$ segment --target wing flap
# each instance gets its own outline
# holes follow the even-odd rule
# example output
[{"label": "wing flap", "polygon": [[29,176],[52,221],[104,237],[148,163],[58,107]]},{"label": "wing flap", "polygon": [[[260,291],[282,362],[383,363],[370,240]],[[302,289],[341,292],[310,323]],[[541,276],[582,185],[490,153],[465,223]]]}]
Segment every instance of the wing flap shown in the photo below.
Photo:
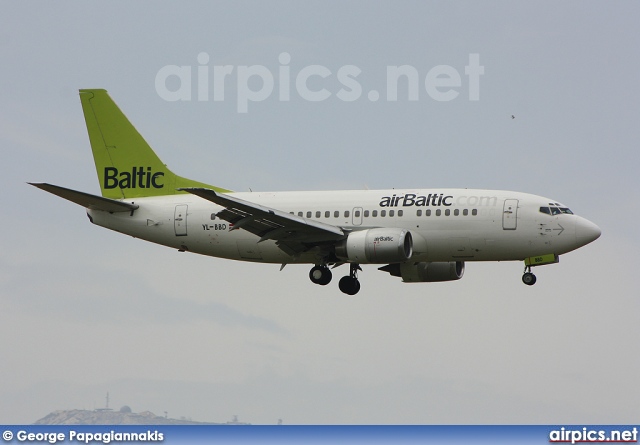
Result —
[{"label": "wing flap", "polygon": [[29,183],[29,184],[53,194],[89,209],[101,210],[113,213],[116,212],[129,212],[138,209],[138,205],[102,197],[46,183]]}]

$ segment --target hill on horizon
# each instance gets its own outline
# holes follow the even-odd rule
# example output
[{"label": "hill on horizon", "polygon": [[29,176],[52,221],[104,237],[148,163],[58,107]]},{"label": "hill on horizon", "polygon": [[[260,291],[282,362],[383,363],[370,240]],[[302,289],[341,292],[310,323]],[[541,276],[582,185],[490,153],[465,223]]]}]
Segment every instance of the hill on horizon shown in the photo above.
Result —
[{"label": "hill on horizon", "polygon": [[124,407],[118,411],[108,409],[88,410],[56,410],[33,423],[36,425],[248,425],[248,423],[237,422],[237,418],[230,422],[223,423],[205,422],[201,422],[184,419],[175,419],[158,416],[149,411],[144,411],[140,413],[133,413],[128,407]]}]

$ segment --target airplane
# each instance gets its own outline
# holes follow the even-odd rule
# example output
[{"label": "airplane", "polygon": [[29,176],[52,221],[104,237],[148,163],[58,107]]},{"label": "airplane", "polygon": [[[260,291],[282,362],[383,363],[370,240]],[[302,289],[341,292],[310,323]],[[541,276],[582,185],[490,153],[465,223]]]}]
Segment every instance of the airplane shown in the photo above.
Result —
[{"label": "airplane", "polygon": [[326,285],[332,280],[332,269],[347,264],[350,272],[339,280],[339,290],[352,296],[360,291],[359,273],[362,264],[372,264],[407,283],[452,281],[462,279],[467,261],[524,261],[523,283],[531,286],[537,281],[531,267],[557,263],[561,255],[589,244],[601,235],[600,228],[555,200],[522,192],[472,189],[408,189],[262,192],[237,192],[188,179],[174,174],[160,159],[104,89],[80,89],[79,93],[101,190],[100,196],[45,183],[29,184],[85,207],[90,223],[178,250],[234,260],[281,264],[280,270],[289,264],[311,264],[309,279],[317,285]]}]

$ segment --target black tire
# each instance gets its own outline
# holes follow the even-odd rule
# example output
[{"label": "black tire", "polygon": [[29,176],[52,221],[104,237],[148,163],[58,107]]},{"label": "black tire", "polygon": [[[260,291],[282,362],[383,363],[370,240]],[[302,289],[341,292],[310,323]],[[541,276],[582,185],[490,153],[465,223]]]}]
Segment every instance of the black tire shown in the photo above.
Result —
[{"label": "black tire", "polygon": [[346,276],[341,278],[339,282],[339,287],[342,292],[348,295],[354,295],[358,293],[360,289],[360,284],[358,279],[350,276]]},{"label": "black tire", "polygon": [[332,279],[332,273],[327,267],[323,266],[314,266],[309,273],[309,277],[312,282],[319,285],[327,285]]},{"label": "black tire", "polygon": [[536,280],[536,276],[532,273],[528,272],[522,276],[522,280],[524,284],[531,286],[535,284],[537,279]]}]

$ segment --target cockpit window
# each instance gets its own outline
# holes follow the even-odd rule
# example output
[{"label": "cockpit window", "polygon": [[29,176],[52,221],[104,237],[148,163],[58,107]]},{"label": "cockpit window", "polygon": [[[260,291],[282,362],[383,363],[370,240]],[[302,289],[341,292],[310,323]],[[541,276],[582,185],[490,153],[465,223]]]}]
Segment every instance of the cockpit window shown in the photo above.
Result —
[{"label": "cockpit window", "polygon": [[552,215],[557,215],[562,213],[567,214],[573,214],[573,212],[568,208],[564,207],[560,207],[553,205],[548,206],[550,207],[540,207],[539,210],[542,213]]}]

